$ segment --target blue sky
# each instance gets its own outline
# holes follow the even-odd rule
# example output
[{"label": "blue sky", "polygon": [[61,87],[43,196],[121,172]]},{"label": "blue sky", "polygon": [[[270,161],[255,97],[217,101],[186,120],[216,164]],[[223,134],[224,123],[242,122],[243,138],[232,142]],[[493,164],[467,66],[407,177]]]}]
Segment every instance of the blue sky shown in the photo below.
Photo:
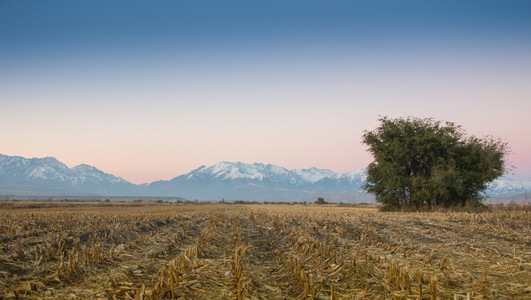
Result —
[{"label": "blue sky", "polygon": [[531,180],[531,147],[527,141],[531,106],[531,3],[527,1],[110,1],[0,1],[0,117],[6,124],[0,132],[0,153],[30,157],[54,156],[70,165],[87,163],[137,183],[169,178],[186,172],[202,164],[213,164],[221,160],[272,163],[291,168],[321,167],[343,172],[365,167],[371,159],[360,141],[363,130],[375,128],[379,116],[401,117],[406,116],[429,117],[456,122],[476,136],[493,135],[506,139],[512,147],[513,176]]}]

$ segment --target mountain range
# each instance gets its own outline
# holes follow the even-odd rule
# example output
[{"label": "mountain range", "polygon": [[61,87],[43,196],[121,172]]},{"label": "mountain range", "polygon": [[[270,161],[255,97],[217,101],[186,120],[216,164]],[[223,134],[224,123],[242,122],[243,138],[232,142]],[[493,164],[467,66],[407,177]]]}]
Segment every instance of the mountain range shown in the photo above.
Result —
[{"label": "mountain range", "polygon": [[[290,170],[276,165],[256,163],[250,164],[239,162],[223,162],[210,166],[203,166],[167,181],[162,180],[140,185],[133,184],[120,177],[105,173],[92,166],[84,164],[70,168],[53,157],[27,159],[19,156],[0,155],[0,195],[73,196],[155,196],[182,197],[187,199],[210,200],[218,201],[222,199],[231,200],[266,201],[313,201],[318,197],[324,197],[327,201],[356,203],[373,201],[373,197],[365,193],[362,188],[366,177],[366,169],[361,169],[341,174],[329,170],[315,168]],[[509,197],[519,194],[531,192],[531,182],[507,178],[499,178],[491,183],[486,195],[493,197]]]},{"label": "mountain range", "polygon": [[33,158],[29,159],[18,156],[8,156],[0,154],[0,194],[7,194],[30,195],[126,195],[138,192],[138,186],[129,182],[122,178],[109,174],[103,172],[92,166],[83,164],[70,168],[63,163],[52,157],[38,158]]}]

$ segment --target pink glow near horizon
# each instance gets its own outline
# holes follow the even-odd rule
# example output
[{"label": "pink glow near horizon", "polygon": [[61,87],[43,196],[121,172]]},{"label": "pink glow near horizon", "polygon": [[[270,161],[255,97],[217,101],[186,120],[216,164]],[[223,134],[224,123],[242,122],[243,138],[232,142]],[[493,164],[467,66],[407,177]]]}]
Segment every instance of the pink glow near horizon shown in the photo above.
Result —
[{"label": "pink glow near horizon", "polygon": [[209,165],[224,161],[258,162],[276,164],[290,169],[315,167],[329,169],[339,173],[366,167],[371,160],[360,140],[364,130],[375,129],[379,116],[400,117],[432,117],[439,120],[453,121],[463,126],[469,134],[478,136],[493,135],[505,139],[512,148],[511,162],[516,166],[514,177],[531,179],[531,144],[529,140],[531,101],[531,61],[527,56],[522,60],[500,59],[503,63],[492,60],[490,56],[457,58],[444,56],[432,61],[432,57],[416,57],[393,53],[390,57],[359,57],[355,55],[337,58],[328,56],[324,62],[316,63],[314,57],[286,59],[278,63],[233,57],[220,62],[214,60],[195,64],[184,64],[178,68],[166,68],[162,62],[148,68],[129,62],[112,62],[113,69],[109,71],[105,61],[94,65],[85,65],[81,60],[74,66],[43,66],[17,70],[20,74],[0,76],[2,130],[0,134],[0,153],[28,157],[53,156],[70,166],[86,163],[135,183],[142,183],[172,178],[203,165]]},{"label": "pink glow near horizon", "polygon": [[[144,183],[159,180],[167,180],[190,171],[202,165],[210,165],[223,161],[240,161],[248,163],[258,162],[276,164],[290,169],[315,167],[329,169],[341,173],[365,167],[372,159],[359,142],[364,129],[373,129],[377,124],[378,108],[366,108],[362,111],[354,109],[353,104],[345,103],[343,112],[324,105],[300,110],[298,114],[292,108],[284,114],[265,110],[262,115],[251,109],[244,111],[212,110],[191,116],[181,115],[172,120],[167,113],[148,115],[137,112],[132,120],[128,120],[131,114],[121,116],[117,114],[92,121],[88,118],[68,123],[69,115],[56,115],[47,123],[35,113],[27,112],[28,119],[12,133],[1,135],[10,142],[1,147],[3,154],[30,157],[53,156],[70,166],[86,163],[135,183]],[[531,179],[530,147],[526,139],[528,127],[521,125],[527,121],[522,112],[515,114],[516,109],[504,107],[497,109],[493,106],[490,111],[481,111],[490,118],[499,115],[499,119],[475,118],[471,115],[460,119],[448,113],[423,115],[458,122],[471,134],[479,136],[490,134],[501,137],[509,143],[513,152],[509,162],[515,165],[514,176],[527,179]],[[399,111],[397,105],[388,102],[389,110]],[[388,111],[391,118],[402,115]],[[512,112],[512,118],[500,117]],[[419,116],[419,112],[412,111],[412,115]],[[11,125],[16,120],[7,120]]]}]

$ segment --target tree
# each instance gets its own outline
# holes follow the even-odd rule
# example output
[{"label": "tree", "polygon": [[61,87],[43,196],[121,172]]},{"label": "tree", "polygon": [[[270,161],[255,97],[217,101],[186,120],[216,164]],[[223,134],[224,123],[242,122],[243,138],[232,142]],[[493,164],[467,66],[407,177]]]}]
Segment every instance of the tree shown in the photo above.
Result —
[{"label": "tree", "polygon": [[362,138],[362,143],[366,144],[375,160],[368,165],[368,176],[364,189],[376,196],[376,201],[391,207],[414,206],[443,206],[462,205],[466,203],[481,203],[482,193],[490,182],[504,174],[506,170],[506,157],[510,151],[507,143],[492,137],[481,139],[473,136],[467,137],[462,127],[450,122],[442,122],[431,119],[409,118],[391,119],[384,117],[379,119],[380,125],[373,131],[365,131]]},{"label": "tree", "polygon": [[321,205],[322,204],[327,204],[329,203],[325,201],[324,198],[320,197],[315,201],[315,204]]}]

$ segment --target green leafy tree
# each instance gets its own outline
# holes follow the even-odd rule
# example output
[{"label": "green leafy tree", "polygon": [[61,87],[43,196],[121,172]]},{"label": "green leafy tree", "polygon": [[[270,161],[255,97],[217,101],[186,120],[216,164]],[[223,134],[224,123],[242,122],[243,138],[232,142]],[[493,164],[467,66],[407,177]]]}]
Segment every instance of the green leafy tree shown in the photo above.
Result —
[{"label": "green leafy tree", "polygon": [[320,197],[315,201],[315,204],[319,204],[319,205],[323,204],[327,204],[329,203],[325,201],[324,198]]},{"label": "green leafy tree", "polygon": [[507,143],[492,137],[482,139],[475,137],[467,137],[462,127],[450,122],[442,122],[431,119],[409,118],[391,119],[384,117],[379,119],[380,125],[374,131],[364,131],[362,142],[367,145],[374,158],[368,167],[368,177],[364,187],[366,191],[375,195],[377,201],[387,206],[394,207],[411,206],[415,207],[426,206],[450,206],[470,203],[477,204],[481,203],[482,193],[490,182],[506,172],[506,157],[509,151]]}]

